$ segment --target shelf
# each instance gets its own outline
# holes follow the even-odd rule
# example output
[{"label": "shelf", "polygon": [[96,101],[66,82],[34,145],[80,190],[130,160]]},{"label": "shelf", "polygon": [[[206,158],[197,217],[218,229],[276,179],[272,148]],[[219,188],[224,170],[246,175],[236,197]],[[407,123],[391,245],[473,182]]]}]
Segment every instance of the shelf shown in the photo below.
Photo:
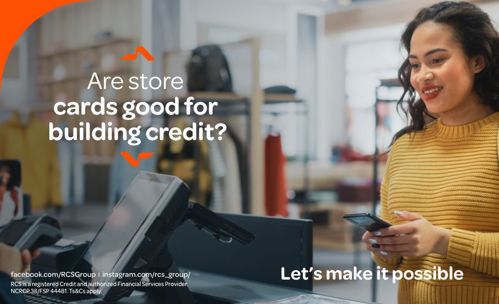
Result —
[{"label": "shelf", "polygon": [[73,81],[77,81],[79,80],[88,78],[90,80],[91,75],[92,77],[93,72],[95,72],[99,74],[114,75],[123,73],[127,73],[132,71],[132,69],[128,67],[124,67],[118,69],[106,71],[104,70],[97,70],[90,72],[87,74],[74,75],[62,78],[62,79],[57,80],[51,79],[42,80],[38,81],[39,85],[50,85],[59,83],[63,83]]},{"label": "shelf", "polygon": [[283,104],[287,103],[298,104],[302,104],[304,101],[301,99],[296,98],[295,95],[291,94],[265,94],[264,99],[264,103],[265,105],[272,104]]},{"label": "shelf", "polygon": [[[192,92],[187,96],[192,96],[196,99],[203,99],[200,101],[209,101],[230,102],[236,102],[245,101],[248,99],[247,98],[237,94],[230,92],[210,92],[194,91],[196,92]],[[183,97],[184,99],[188,97],[186,96],[187,97]]]},{"label": "shelf", "polygon": [[390,79],[381,79],[380,82],[380,86],[387,87],[402,87],[402,85],[398,79],[394,78]]},{"label": "shelf", "polygon": [[68,76],[70,77],[65,77],[61,79],[57,80],[40,80],[38,84],[41,85],[45,85],[43,86],[49,85],[65,83],[78,80],[82,78],[82,76]]},{"label": "shelf", "polygon": [[79,52],[87,50],[91,50],[97,48],[114,44],[125,43],[130,43],[134,42],[128,39],[120,38],[116,38],[114,39],[106,40],[97,44],[79,47],[80,48],[65,49],[53,52],[52,53],[42,54],[38,57],[41,59],[45,59],[50,58],[55,56],[59,56],[74,52]]},{"label": "shelf", "polygon": [[138,102],[145,102],[149,103],[156,102],[164,102],[164,103],[172,101],[174,98],[178,98],[180,102],[185,102],[189,96],[194,98],[193,103],[218,102],[222,106],[232,106],[241,105],[245,106],[249,105],[249,99],[246,97],[232,93],[210,92],[194,92],[187,96],[170,96],[154,98],[150,100],[146,100],[137,98],[134,99]]},{"label": "shelf", "polygon": [[[306,107],[306,104],[303,99],[297,99],[294,95],[290,94],[266,94],[265,97],[262,112],[262,114],[272,115],[295,114],[302,114],[307,115],[308,111]],[[288,107],[285,105],[298,105],[301,107]],[[270,106],[272,107],[265,107]]]}]

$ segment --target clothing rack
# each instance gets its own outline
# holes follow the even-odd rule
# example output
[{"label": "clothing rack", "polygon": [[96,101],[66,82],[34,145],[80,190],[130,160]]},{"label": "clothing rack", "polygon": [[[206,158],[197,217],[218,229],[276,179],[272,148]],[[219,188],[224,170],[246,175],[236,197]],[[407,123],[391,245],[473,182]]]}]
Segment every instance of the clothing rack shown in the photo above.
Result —
[{"label": "clothing rack", "polygon": [[[233,90],[238,93],[214,92],[177,92],[178,94],[192,96],[197,101],[205,102],[212,100],[220,102],[212,117],[242,116],[246,118],[244,125],[237,129],[240,138],[246,137],[243,141],[243,150],[245,154],[245,164],[248,176],[246,187],[248,191],[247,198],[249,206],[243,205],[243,212],[259,215],[264,215],[263,192],[264,192],[263,177],[263,140],[261,140],[261,108],[263,104],[263,91],[260,84],[260,40],[256,37],[225,43],[220,45],[227,59],[231,70]],[[188,79],[187,71],[185,69],[185,64],[191,56],[191,50],[178,49],[164,53],[162,64],[164,75],[176,75]]]},{"label": "clothing rack", "polygon": [[[214,101],[218,101],[218,107],[214,109],[214,113],[208,117],[220,117],[241,116],[245,116],[245,146],[243,158],[246,163],[249,163],[249,157],[248,148],[251,143],[251,130],[250,126],[251,108],[250,100],[248,98],[232,93],[218,92],[220,93],[206,92],[194,92],[188,96],[194,97],[194,103],[206,103]],[[195,157],[196,161],[194,169],[195,179],[194,186],[192,192],[195,198],[199,200],[200,194],[200,190],[197,188],[201,172],[200,165],[201,153],[197,147],[195,150]],[[247,199],[243,200],[243,205],[242,207],[243,213],[251,213],[249,203],[251,200],[251,178],[251,166],[247,166],[247,172],[243,173],[247,175],[247,195],[248,195]],[[187,115],[184,110],[177,115],[171,117],[177,118],[191,116],[192,116],[197,123],[202,117],[191,115]],[[184,102],[188,97],[181,97],[179,102]],[[166,100],[155,100],[145,102],[155,102],[159,101],[166,102]]]},{"label": "clothing rack", "polygon": [[[272,93],[265,96],[264,105],[262,110],[262,114],[271,115],[275,117],[286,114],[305,115],[305,127],[304,125],[305,141],[304,146],[305,148],[302,160],[304,176],[304,189],[291,200],[295,202],[306,203],[311,202],[309,195],[310,191],[310,174],[308,165],[309,161],[308,144],[307,140],[309,131],[308,122],[309,121],[308,116],[309,112],[307,103],[302,99],[291,97],[280,96],[280,94],[273,95]],[[268,109],[275,105],[282,105],[284,104],[292,105],[290,104],[300,106],[294,109]],[[301,137],[299,133],[297,137]]]},{"label": "clothing rack", "polygon": [[[246,145],[243,157],[245,162],[249,164],[248,151],[247,147],[249,147],[251,143],[251,132],[250,123],[251,109],[249,99],[244,97],[229,93],[227,96],[223,94],[218,97],[223,97],[218,99],[214,96],[209,96],[206,98],[199,96],[200,100],[196,98],[195,102],[200,102],[219,101],[219,106],[214,111],[213,115],[210,117],[226,117],[240,115],[245,116]],[[200,175],[200,154],[198,149],[195,150],[196,155],[195,174],[197,181],[199,181]],[[250,213],[250,207],[248,203],[251,201],[251,191],[245,191],[249,197],[243,200],[243,204],[242,209],[243,213]],[[247,172],[242,173],[247,175],[247,189],[251,189],[251,166],[247,166]],[[199,189],[192,189],[195,196],[199,196]],[[196,116],[196,122],[200,118]],[[182,116],[186,116],[184,112]]]}]

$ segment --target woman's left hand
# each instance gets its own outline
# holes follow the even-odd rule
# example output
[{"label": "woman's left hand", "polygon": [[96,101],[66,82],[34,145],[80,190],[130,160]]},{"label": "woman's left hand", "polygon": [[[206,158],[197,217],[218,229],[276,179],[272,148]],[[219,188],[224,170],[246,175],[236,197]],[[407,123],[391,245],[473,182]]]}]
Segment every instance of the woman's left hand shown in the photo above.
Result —
[{"label": "woman's left hand", "polygon": [[432,224],[419,214],[406,211],[395,211],[394,213],[401,219],[409,222],[403,224],[395,225],[374,232],[375,237],[371,237],[371,244],[375,243],[379,245],[379,251],[388,256],[407,256],[418,257],[426,255],[430,253],[438,253],[445,256],[447,255],[447,249],[451,233],[450,230],[432,225]]}]

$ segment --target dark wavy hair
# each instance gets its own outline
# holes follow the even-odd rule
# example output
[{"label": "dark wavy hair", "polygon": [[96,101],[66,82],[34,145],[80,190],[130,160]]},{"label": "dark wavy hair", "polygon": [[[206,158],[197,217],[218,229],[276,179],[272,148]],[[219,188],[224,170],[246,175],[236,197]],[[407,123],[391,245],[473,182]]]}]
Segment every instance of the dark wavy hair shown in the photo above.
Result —
[{"label": "dark wavy hair", "polygon": [[[475,5],[467,2],[460,2],[444,1],[422,9],[407,26],[401,37],[401,43],[410,54],[410,44],[413,34],[417,27],[426,22],[430,21],[447,25],[453,29],[455,37],[468,57],[483,56],[486,67],[474,77],[474,90],[480,98],[481,102],[489,106],[495,111],[499,111],[499,36],[488,15]],[[421,99],[416,99],[415,89],[410,85],[411,66],[407,57],[398,70],[398,78],[404,89],[403,93],[397,104],[398,109],[402,111],[410,120],[409,125],[397,132],[392,140],[392,144],[402,135],[424,129],[427,121],[435,119],[428,111]]]}]

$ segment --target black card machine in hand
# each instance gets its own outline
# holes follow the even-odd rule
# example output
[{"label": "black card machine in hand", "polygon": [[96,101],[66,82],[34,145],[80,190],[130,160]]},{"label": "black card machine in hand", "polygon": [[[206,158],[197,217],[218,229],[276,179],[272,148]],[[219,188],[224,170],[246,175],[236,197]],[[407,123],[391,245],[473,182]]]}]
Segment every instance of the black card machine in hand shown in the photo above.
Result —
[{"label": "black card machine in hand", "polygon": [[30,215],[32,216],[27,216],[20,219],[11,221],[0,233],[0,242],[17,248],[21,250],[27,249],[32,250],[45,246],[51,245],[57,242],[62,237],[62,233],[60,229],[60,226],[57,220],[47,215]]}]

